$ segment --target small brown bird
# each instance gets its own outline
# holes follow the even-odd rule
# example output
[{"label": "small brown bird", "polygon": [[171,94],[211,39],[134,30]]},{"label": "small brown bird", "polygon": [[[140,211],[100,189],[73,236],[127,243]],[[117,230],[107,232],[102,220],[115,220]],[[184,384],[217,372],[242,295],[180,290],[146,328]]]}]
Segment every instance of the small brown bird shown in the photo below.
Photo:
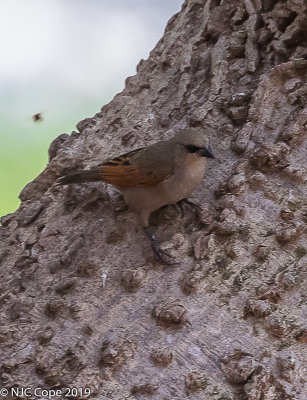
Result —
[{"label": "small brown bird", "polygon": [[152,248],[157,259],[163,263],[172,264],[162,256],[167,254],[156,245],[154,236],[149,235],[147,228],[149,224],[148,220],[151,213],[166,205],[175,203],[190,195],[197,186],[199,186],[205,174],[206,164],[205,158],[214,158],[209,145],[209,140],[202,130],[194,128],[188,128],[180,131],[171,139],[167,141],[161,141],[155,144],[135,150],[104,162],[96,167],[60,177],[56,183],[62,185],[95,181],[102,181],[113,185],[121,191],[128,207],[137,212],[141,224],[150,240]]}]

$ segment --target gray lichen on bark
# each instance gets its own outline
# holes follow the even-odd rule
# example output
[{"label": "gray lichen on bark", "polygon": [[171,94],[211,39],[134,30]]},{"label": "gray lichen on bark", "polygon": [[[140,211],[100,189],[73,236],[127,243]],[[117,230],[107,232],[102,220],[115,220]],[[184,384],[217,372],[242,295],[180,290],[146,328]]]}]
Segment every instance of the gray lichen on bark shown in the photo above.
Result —
[{"label": "gray lichen on bark", "polygon": [[[307,31],[306,5],[305,1],[242,0],[238,1],[186,0],[180,12],[171,18],[162,37],[147,59],[138,63],[136,75],[127,79],[125,89],[95,115],[78,123],[76,132],[59,136],[49,147],[50,162],[43,172],[20,193],[21,207],[14,213],[2,218],[0,253],[1,273],[0,381],[2,386],[47,387],[91,387],[94,399],[139,399],[149,395],[154,399],[283,399],[303,400],[306,328],[303,311],[306,268],[306,239],[304,228],[306,209]],[[176,208],[169,207],[156,213],[151,217],[163,246],[181,262],[175,268],[164,268],[156,264],[134,214],[122,209],[122,200],[112,188],[96,183],[57,188],[52,185],[58,176],[72,169],[94,165],[109,157],[170,137],[178,128],[198,126],[208,132],[217,160],[210,164],[204,184],[193,197],[202,209],[197,215],[187,208],[183,217]]]}]

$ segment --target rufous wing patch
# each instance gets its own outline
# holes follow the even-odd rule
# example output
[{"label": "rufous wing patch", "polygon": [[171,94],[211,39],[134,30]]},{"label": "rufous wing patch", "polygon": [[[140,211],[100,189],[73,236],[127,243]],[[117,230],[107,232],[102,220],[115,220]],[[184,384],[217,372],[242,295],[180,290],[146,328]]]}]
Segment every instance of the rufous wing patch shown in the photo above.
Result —
[{"label": "rufous wing patch", "polygon": [[154,174],[154,171],[144,171],[137,167],[133,161],[133,156],[139,152],[142,148],[124,154],[118,157],[112,159],[105,162],[99,166],[99,170],[101,175],[101,178],[104,182],[118,186],[124,187],[147,186],[151,186],[155,185],[164,180],[167,176],[158,176]]}]

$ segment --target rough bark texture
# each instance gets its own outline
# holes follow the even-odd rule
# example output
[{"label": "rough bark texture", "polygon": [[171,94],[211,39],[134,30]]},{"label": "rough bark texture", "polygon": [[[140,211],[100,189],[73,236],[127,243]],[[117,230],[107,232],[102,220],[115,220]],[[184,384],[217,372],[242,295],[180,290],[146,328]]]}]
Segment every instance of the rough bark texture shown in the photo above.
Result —
[{"label": "rough bark texture", "polygon": [[[306,265],[306,236],[304,241],[304,182],[306,178],[307,64],[307,29],[306,6],[303,0],[246,0],[234,1],[186,0],[180,13],[170,19],[164,35],[148,58],[139,63],[136,75],[127,79],[126,88],[96,115],[78,123],[78,132],[60,135],[49,147],[50,162],[44,171],[21,192],[21,207],[15,213],[2,218],[0,259],[1,263],[1,386],[60,388],[71,386],[92,389],[91,398],[104,399],[194,399],[303,400],[307,358],[303,348],[306,337],[303,312]],[[156,212],[152,219],[163,247],[175,256],[181,265],[165,268],[154,262],[149,245],[133,213],[122,209],[122,200],[115,190],[102,183],[56,187],[52,185],[58,176],[72,169],[96,164],[111,156],[170,137],[178,128],[197,125],[207,131],[217,159],[209,163],[207,177],[193,198],[202,209],[200,216],[187,207],[183,215],[173,206]]]}]

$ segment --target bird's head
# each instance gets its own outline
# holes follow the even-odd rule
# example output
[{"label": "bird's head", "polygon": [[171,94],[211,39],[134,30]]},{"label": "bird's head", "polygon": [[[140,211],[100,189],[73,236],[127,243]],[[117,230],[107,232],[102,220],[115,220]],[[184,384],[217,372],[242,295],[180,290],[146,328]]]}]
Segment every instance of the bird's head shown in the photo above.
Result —
[{"label": "bird's head", "polygon": [[172,140],[183,145],[188,153],[194,153],[201,157],[211,158],[215,158],[210,147],[209,140],[207,136],[201,129],[197,128],[186,128],[176,133]]}]

